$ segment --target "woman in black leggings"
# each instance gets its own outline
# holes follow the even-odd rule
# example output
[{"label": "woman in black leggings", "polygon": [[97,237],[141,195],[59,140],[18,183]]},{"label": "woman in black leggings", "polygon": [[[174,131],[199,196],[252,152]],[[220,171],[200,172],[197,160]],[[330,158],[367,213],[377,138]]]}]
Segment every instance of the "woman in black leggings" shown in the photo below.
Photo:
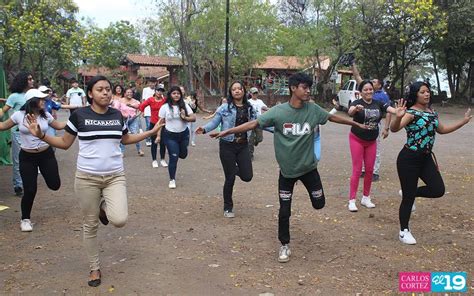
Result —
[{"label": "woman in black leggings", "polygon": [[21,232],[31,232],[33,228],[30,218],[31,211],[37,190],[37,186],[38,168],[41,173],[48,187],[52,190],[58,190],[61,184],[58,170],[58,166],[53,149],[46,143],[39,138],[31,134],[26,125],[27,121],[27,115],[34,116],[44,135],[50,126],[57,130],[63,129],[66,123],[59,122],[55,120],[50,113],[44,111],[45,105],[45,98],[48,96],[36,89],[31,89],[25,93],[26,102],[21,109],[13,114],[9,119],[4,122],[0,122],[0,131],[12,128],[14,125],[18,125],[20,135],[21,149],[19,155],[19,163],[20,173],[24,187],[24,191],[21,203],[21,209],[22,215],[20,223]]},{"label": "woman in black leggings", "polygon": [[[401,100],[401,105],[397,106],[396,118],[391,124],[390,128],[393,133],[405,128],[407,132],[407,141],[397,157],[397,169],[401,185],[402,199],[399,211],[400,227],[399,239],[402,243],[409,244],[416,244],[416,240],[410,232],[409,223],[412,207],[416,197],[438,198],[444,195],[445,189],[443,180],[440,174],[434,154],[432,150],[434,143],[436,132],[440,134],[445,134],[450,133],[460,128],[469,122],[472,117],[470,108],[465,114],[463,119],[455,124],[448,126],[441,123],[438,118],[438,114],[431,109],[430,102],[430,88],[425,82],[416,82],[411,85],[408,96],[406,101]],[[427,185],[418,187],[418,179],[421,179]]]}]

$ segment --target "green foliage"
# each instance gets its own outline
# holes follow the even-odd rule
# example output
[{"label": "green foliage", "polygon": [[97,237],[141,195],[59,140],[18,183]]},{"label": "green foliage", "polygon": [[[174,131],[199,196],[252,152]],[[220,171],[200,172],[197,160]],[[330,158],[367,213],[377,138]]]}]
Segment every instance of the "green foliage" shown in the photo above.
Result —
[{"label": "green foliage", "polygon": [[73,33],[79,30],[79,26],[75,16],[78,8],[72,0],[57,0],[55,1],[8,1],[6,5],[2,6],[0,13],[3,17],[0,28],[0,45],[4,50],[4,64],[7,72],[13,72],[23,68],[29,69],[39,74],[39,78],[45,77],[71,66],[76,50],[74,44],[77,44],[77,35]]},{"label": "green foliage", "polygon": [[110,24],[107,28],[103,29],[93,26],[84,30],[85,35],[79,56],[89,64],[100,66],[104,66],[113,69],[119,66],[121,62],[127,53],[141,53],[141,46],[138,29],[127,21],[120,21]]}]

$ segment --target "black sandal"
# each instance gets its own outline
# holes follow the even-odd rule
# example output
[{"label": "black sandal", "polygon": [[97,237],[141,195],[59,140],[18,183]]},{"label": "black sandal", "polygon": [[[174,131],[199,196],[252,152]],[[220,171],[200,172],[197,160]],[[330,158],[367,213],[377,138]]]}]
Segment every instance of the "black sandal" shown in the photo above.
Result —
[{"label": "black sandal", "polygon": [[[101,273],[100,269],[98,270],[97,270],[99,274],[99,278],[93,280],[89,280],[88,283],[88,285],[92,287],[96,287],[100,285],[101,283]],[[95,271],[91,271],[90,274],[93,272]]]},{"label": "black sandal", "polygon": [[99,219],[103,225],[108,225],[109,223],[109,221],[107,217],[106,213],[103,209],[103,205],[105,202],[105,200],[102,200],[99,207],[100,209],[99,215]]}]

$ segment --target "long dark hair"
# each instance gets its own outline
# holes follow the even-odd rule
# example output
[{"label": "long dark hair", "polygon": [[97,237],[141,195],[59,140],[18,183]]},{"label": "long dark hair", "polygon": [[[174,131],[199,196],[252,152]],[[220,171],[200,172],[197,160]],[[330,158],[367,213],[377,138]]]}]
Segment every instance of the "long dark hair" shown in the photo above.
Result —
[{"label": "long dark hair", "polygon": [[187,108],[186,107],[186,103],[185,103],[183,98],[183,94],[179,86],[172,86],[169,90],[167,94],[167,96],[166,103],[167,103],[170,110],[172,113],[172,106],[175,104],[173,99],[172,98],[171,94],[175,91],[178,91],[180,94],[180,98],[177,104],[180,110],[184,109],[186,117],[187,116],[188,116]]},{"label": "long dark hair", "polygon": [[124,97],[125,90],[123,86],[119,84],[118,84],[114,86],[112,90],[112,94],[115,95],[117,95],[116,90],[116,89],[118,86],[121,90],[120,96],[123,97]]},{"label": "long dark hair", "polygon": [[111,87],[112,85],[111,83],[105,76],[99,75],[92,77],[87,84],[86,89],[86,96],[88,103],[92,105],[93,101],[94,100],[90,97],[89,96],[89,92],[92,92],[93,87],[97,82],[102,81],[107,81]]},{"label": "long dark hair", "polygon": [[39,104],[41,99],[36,97],[29,99],[20,109],[20,110],[25,111],[25,115],[28,114],[32,115],[36,113],[39,113],[40,117],[47,119],[46,113],[43,108],[40,108]]},{"label": "long dark hair", "polygon": [[237,83],[240,84],[243,89],[243,92],[244,94],[242,102],[244,107],[251,113],[253,109],[251,104],[248,101],[247,93],[246,89],[244,85],[241,81],[235,81],[231,83],[228,90],[228,96],[227,101],[229,113],[230,111],[231,105],[234,105],[233,101],[234,99],[232,95],[232,86]]},{"label": "long dark hair", "polygon": [[14,78],[10,86],[10,89],[11,93],[21,93],[26,92],[26,91],[28,87],[28,76],[29,76],[33,75],[29,72],[25,71],[20,71]]},{"label": "long dark hair", "polygon": [[[431,93],[431,91],[430,86],[426,83],[422,81],[418,81],[416,82],[415,82],[410,85],[408,95],[406,101],[406,107],[409,108],[416,104],[417,98],[417,94],[421,88],[422,86],[426,86],[430,92]],[[431,104],[431,95],[430,96],[430,106]]]}]

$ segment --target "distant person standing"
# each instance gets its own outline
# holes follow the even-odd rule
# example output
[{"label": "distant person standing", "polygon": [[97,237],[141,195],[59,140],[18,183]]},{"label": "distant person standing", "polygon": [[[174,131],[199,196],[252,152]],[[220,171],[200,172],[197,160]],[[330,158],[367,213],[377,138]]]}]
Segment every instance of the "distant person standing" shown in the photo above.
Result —
[{"label": "distant person standing", "polygon": [[[258,98],[258,90],[255,86],[250,89],[250,94],[251,96],[248,101],[252,106],[256,113],[257,117],[258,118],[261,114],[269,109],[266,105],[262,100]],[[259,127],[258,127],[253,130],[252,131],[249,140],[249,149],[251,157],[252,162],[254,158],[254,149],[259,143],[263,141],[263,130]]]},{"label": "distant person standing", "polygon": [[[376,157],[373,172],[372,179],[373,183],[379,181],[380,176],[381,156],[381,145],[380,140],[382,135],[383,139],[388,138],[391,118],[391,114],[389,113],[382,114],[385,118],[385,124],[382,130],[382,121],[379,121],[378,126],[380,133],[376,140]],[[376,101],[380,102],[384,105],[391,106],[391,101],[388,95],[383,88],[383,79],[371,79],[373,86],[374,91],[373,94],[372,99]],[[352,69],[358,85],[360,85],[363,80],[354,61],[352,65]],[[365,165],[363,165],[361,177],[364,177],[365,173]]]},{"label": "distant person standing", "polygon": [[78,106],[75,108],[71,108],[70,111],[71,114],[79,108],[85,106],[86,106],[86,99],[84,90],[80,88],[78,83],[77,80],[73,79],[71,80],[72,86],[67,92],[66,95],[66,103],[67,105]]},{"label": "distant person standing", "polygon": [[[149,98],[154,96],[155,92],[156,84],[157,83],[156,79],[152,79],[148,81],[148,86],[143,89],[141,98],[141,102],[143,102]],[[143,115],[145,120],[146,128],[146,130],[150,130],[152,127],[150,126],[151,112],[151,108],[152,107],[148,106],[143,110]],[[152,142],[151,138],[148,138],[145,140],[146,146],[151,146]]]},{"label": "distant person standing", "polygon": [[[22,106],[26,103],[25,93],[34,86],[34,80],[32,75],[28,72],[19,72],[14,78],[10,86],[10,91],[11,93],[5,104],[0,110],[0,117],[4,116],[4,113],[11,109],[14,112],[19,111]],[[21,144],[19,128],[18,125],[11,129],[13,170],[13,181],[14,191],[17,196],[23,196],[23,182],[20,173],[19,160],[19,156]]]}]

